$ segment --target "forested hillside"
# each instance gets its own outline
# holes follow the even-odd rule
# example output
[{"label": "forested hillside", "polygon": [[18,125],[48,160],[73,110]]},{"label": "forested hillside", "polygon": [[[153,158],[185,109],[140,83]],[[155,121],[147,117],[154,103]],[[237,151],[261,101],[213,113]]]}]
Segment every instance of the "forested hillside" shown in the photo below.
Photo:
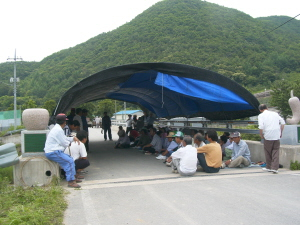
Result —
[{"label": "forested hillside", "polygon": [[[271,32],[275,28],[289,19],[288,17],[272,17],[255,19],[248,15],[237,10],[198,0],[164,0],[147,9],[130,22],[110,32],[100,34],[84,43],[79,44],[75,47],[63,50],[47,57],[39,63],[28,63],[28,67],[18,71],[19,76],[22,77],[19,87],[18,96],[26,97],[30,96],[34,99],[41,99],[41,104],[46,101],[51,100],[57,101],[64,92],[80,80],[103,69],[125,64],[145,62],[169,62],[185,64],[206,68],[224,75],[240,83],[251,91],[263,90],[270,87],[275,80],[280,80],[289,76],[296,76],[300,74],[300,20],[294,20]],[[13,67],[6,64],[0,64],[0,74],[1,80],[6,79],[11,76]],[[12,95],[12,90],[1,85],[1,95]]]}]

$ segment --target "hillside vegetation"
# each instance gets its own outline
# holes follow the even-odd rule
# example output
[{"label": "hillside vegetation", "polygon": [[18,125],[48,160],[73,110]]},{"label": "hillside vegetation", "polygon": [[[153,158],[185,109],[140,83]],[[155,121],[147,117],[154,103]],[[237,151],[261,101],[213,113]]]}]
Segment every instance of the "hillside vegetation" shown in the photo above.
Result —
[{"label": "hillside vegetation", "polygon": [[[47,101],[52,100],[57,101],[64,92],[79,81],[88,76],[104,69],[125,64],[145,62],[168,62],[186,64],[209,69],[224,75],[236,81],[253,92],[270,88],[274,81],[289,77],[298,77],[300,72],[300,20],[294,20],[271,32],[275,28],[289,19],[289,17],[279,16],[255,19],[248,15],[237,10],[198,0],[166,0],[159,2],[143,12],[131,21],[110,32],[100,34],[93,38],[72,48],[66,49],[51,55],[38,63],[28,62],[18,66],[18,76],[22,77],[19,87],[18,96],[33,98],[38,105],[42,105]],[[13,66],[5,63],[0,65],[0,72],[1,80],[8,79],[12,74]],[[12,96],[12,90],[4,85],[0,84],[1,90],[0,106],[2,111],[8,107],[4,101],[5,95]]]}]

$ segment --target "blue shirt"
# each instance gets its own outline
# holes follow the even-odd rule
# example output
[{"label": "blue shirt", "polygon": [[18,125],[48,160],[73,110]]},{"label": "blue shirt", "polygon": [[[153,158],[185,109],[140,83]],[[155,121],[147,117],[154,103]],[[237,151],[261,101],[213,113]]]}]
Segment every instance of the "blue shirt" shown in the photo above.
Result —
[{"label": "blue shirt", "polygon": [[232,158],[231,159],[233,160],[240,156],[243,156],[245,158],[251,163],[250,155],[250,151],[248,146],[246,142],[242,140],[241,139],[237,145],[234,141],[233,144]]}]

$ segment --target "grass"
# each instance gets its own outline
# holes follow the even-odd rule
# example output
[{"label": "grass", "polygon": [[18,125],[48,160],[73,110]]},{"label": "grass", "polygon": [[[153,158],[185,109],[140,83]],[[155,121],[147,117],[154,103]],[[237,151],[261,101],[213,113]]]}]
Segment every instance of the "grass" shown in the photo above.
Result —
[{"label": "grass", "polygon": [[290,164],[290,169],[293,170],[300,170],[300,164],[297,160],[294,162],[291,161]]},{"label": "grass", "polygon": [[15,187],[12,185],[13,181],[13,170],[12,166],[7,168],[0,168],[0,224],[63,224],[63,220],[64,212],[67,208],[67,204],[64,196],[66,192],[62,187],[57,185],[57,180],[55,180],[47,187]]},{"label": "grass", "polygon": [[[15,131],[14,126],[12,126],[8,129],[0,132],[0,137],[2,137],[6,135],[9,131],[14,131],[14,129]],[[17,126],[16,128],[17,130],[24,129],[25,128],[22,124],[21,126]]]}]

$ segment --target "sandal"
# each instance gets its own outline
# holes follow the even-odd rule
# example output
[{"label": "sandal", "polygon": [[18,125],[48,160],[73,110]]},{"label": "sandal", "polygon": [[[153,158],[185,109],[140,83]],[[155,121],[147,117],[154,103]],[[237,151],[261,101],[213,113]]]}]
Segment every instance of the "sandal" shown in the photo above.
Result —
[{"label": "sandal", "polygon": [[84,179],[84,176],[78,174],[74,176],[76,177],[74,178],[80,179]]},{"label": "sandal", "polygon": [[71,182],[73,183],[68,183],[68,187],[76,188],[80,188],[82,187],[75,182]]}]

